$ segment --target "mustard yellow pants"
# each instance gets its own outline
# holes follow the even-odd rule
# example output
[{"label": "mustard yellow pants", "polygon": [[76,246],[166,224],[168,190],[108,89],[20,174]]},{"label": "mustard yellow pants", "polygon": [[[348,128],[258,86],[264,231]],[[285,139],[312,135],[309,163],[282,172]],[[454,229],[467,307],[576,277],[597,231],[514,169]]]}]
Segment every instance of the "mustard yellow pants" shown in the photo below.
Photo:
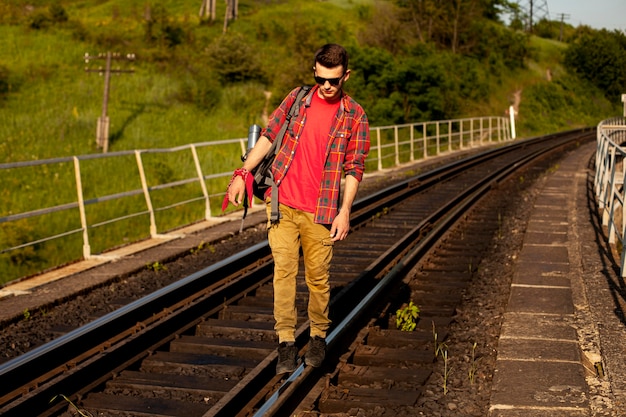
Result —
[{"label": "mustard yellow pants", "polygon": [[[295,341],[295,332],[297,323],[296,292],[296,280],[299,266],[300,248],[302,248],[305,272],[305,281],[309,289],[308,316],[310,323],[310,336],[325,337],[331,322],[329,318],[329,308],[330,292],[329,271],[333,248],[333,243],[329,236],[329,228],[325,225],[313,223],[313,214],[282,205],[278,205],[282,218],[277,222],[272,224],[268,223],[268,238],[274,261],[274,307],[275,329],[279,339],[279,343]],[[270,205],[268,203],[267,208],[269,220]]]}]

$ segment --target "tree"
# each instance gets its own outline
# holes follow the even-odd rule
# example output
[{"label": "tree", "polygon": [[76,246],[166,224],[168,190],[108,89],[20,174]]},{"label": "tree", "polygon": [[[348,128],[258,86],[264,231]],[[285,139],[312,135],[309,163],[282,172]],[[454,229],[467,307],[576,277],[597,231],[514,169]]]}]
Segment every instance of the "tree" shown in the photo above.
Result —
[{"label": "tree", "polygon": [[252,80],[263,81],[265,76],[257,54],[253,47],[248,43],[243,35],[236,33],[228,33],[216,39],[207,48],[208,57],[213,67],[223,82],[233,83]]},{"label": "tree", "polygon": [[482,39],[482,32],[488,24],[498,20],[499,15],[503,9],[510,9],[511,5],[505,0],[396,0],[396,4],[401,10],[400,15],[406,24],[408,29],[414,33],[416,38],[425,43],[431,42],[442,48],[448,49],[455,53],[471,53],[479,44]]},{"label": "tree", "polygon": [[476,100],[484,99],[488,93],[487,76],[475,60],[455,54],[435,50],[426,46],[417,47],[412,56],[398,56],[377,48],[354,48],[352,56],[352,73],[350,81],[346,86],[355,97],[368,111],[372,124],[396,124],[419,121],[439,120],[453,117],[458,114],[462,102],[467,99]]},{"label": "tree", "polygon": [[618,31],[610,32],[605,29],[599,31],[587,31],[572,44],[568,48],[565,53],[564,64],[581,77],[589,81],[603,91],[609,100],[619,99],[620,95],[626,92],[626,35]]}]

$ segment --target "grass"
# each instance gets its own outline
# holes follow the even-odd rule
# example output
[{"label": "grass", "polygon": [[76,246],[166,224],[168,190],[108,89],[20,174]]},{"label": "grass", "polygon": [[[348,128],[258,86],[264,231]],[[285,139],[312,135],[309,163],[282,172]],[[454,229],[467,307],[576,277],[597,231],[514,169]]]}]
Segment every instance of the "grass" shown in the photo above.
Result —
[{"label": "grass", "polygon": [[[0,154],[0,163],[99,152],[95,145],[96,120],[102,113],[104,83],[100,75],[84,72],[85,67],[96,68],[104,63],[95,61],[86,64],[83,59],[85,52],[94,55],[108,51],[75,39],[76,28],[33,30],[24,27],[2,25],[0,29],[0,63],[7,65],[14,76],[13,83],[20,93],[10,95],[0,106],[0,134],[4,139]],[[264,86],[257,83],[246,83],[224,88],[218,84],[210,99],[218,104],[208,111],[200,109],[194,101],[181,100],[183,96],[193,94],[198,87],[191,78],[169,73],[143,61],[142,56],[156,53],[150,50],[122,50],[117,46],[112,52],[136,54],[137,59],[132,65],[117,63],[123,68],[134,68],[134,73],[112,77],[107,112],[110,117],[112,142],[110,150],[168,147],[210,140],[245,137],[249,124],[260,123],[265,100]],[[321,24],[325,19],[336,20],[330,7],[320,9],[319,5],[296,2],[296,8],[286,5],[263,8],[252,2],[241,1],[240,13],[247,16],[233,23],[238,31],[250,34],[250,38],[274,38],[295,30],[307,30],[307,25]],[[64,1],[71,20],[78,20],[98,37],[106,36],[108,27],[115,26],[115,37],[132,40],[143,36],[145,2],[113,0],[105,3],[97,1]],[[221,31],[220,25],[200,26],[197,14],[199,1],[159,2],[175,20],[180,20],[194,37],[207,40],[208,45]],[[278,53],[277,46],[266,46],[261,39],[256,49],[268,70],[278,73],[285,71],[281,62],[271,58]],[[308,57],[323,34],[309,34],[298,49]],[[282,87],[273,98],[274,105],[293,84],[293,80],[287,76]],[[298,29],[294,13],[316,20]],[[281,22],[280,26],[268,25],[268,13],[273,13],[272,20]],[[336,2],[348,8],[352,2]],[[196,60],[208,60],[209,56],[201,55]],[[190,63],[200,69],[202,63]],[[223,4],[218,2],[218,15]]]}]

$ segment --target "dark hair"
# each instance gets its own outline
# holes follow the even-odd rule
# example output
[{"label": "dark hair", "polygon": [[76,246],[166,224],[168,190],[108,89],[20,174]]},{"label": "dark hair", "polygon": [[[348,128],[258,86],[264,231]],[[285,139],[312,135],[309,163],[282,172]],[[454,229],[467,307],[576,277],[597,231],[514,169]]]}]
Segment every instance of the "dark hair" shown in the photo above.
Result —
[{"label": "dark hair", "polygon": [[339,65],[343,66],[343,72],[347,71],[348,67],[348,54],[346,50],[341,45],[335,44],[327,44],[318,49],[315,54],[314,67],[316,63],[318,63],[325,67],[329,68],[333,68],[339,66]]}]

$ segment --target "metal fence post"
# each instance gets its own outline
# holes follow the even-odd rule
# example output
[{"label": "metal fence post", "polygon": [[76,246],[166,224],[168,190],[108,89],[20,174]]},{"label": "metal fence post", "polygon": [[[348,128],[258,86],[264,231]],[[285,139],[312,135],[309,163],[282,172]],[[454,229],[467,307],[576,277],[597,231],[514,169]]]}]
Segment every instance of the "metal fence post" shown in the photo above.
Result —
[{"label": "metal fence post", "polygon": [[86,216],[82,183],[80,168],[80,162],[77,156],[73,156],[74,165],[75,177],[77,192],[77,198],[81,224],[83,239],[83,255],[84,259],[89,259],[91,255],[88,232],[88,226]]},{"label": "metal fence post", "polygon": [[427,158],[428,156],[428,152],[427,141],[428,143],[427,134],[427,123],[423,123],[423,132],[424,154],[424,158]]},{"label": "metal fence post", "polygon": [[398,131],[398,127],[396,124],[394,127],[394,137],[395,157],[395,165],[398,166],[400,165],[399,154],[399,142]]},{"label": "metal fence post", "polygon": [[482,117],[478,120],[480,120],[480,125],[479,129],[480,137],[479,135],[480,141],[480,145],[483,145],[483,133],[484,135],[483,128],[483,119]]},{"label": "metal fence post", "polygon": [[378,159],[378,170],[381,171],[382,169],[382,152],[381,137],[380,128],[376,128],[377,138]]},{"label": "metal fence post", "polygon": [[151,237],[157,237],[157,230],[155,214],[153,206],[151,200],[149,188],[148,186],[140,150],[136,150],[135,153],[143,191],[150,219],[150,233]]},{"label": "metal fence post", "polygon": [[196,145],[192,143],[191,148],[193,157],[201,187],[205,200],[205,219],[207,220],[211,217],[210,200],[208,190],[205,183],[201,165],[199,159]]},{"label": "metal fence post", "polygon": [[464,122],[461,118],[459,121],[459,132],[460,144],[460,148],[458,149],[464,149],[464,145],[463,141],[464,133],[463,126],[464,128]]},{"label": "metal fence post", "polygon": [[410,161],[413,162],[415,158],[414,155],[414,124],[411,124],[410,127]]}]

